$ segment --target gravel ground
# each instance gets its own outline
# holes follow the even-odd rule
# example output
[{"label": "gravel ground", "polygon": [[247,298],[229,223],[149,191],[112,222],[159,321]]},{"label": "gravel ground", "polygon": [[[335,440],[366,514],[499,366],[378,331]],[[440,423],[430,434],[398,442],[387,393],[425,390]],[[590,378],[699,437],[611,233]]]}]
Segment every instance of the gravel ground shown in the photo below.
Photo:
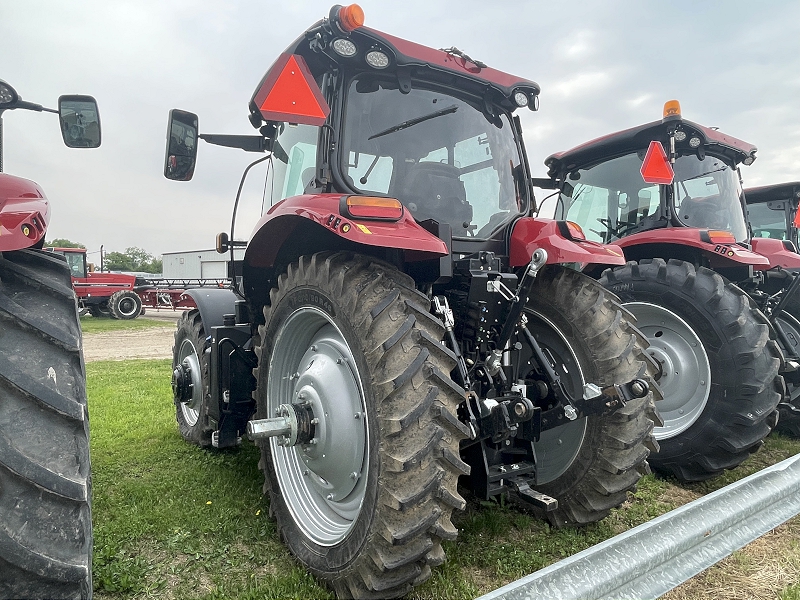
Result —
[{"label": "gravel ground", "polygon": [[175,323],[181,315],[181,311],[170,311],[154,312],[148,311],[143,317],[163,321],[164,325],[156,327],[138,330],[126,330],[87,334],[83,336],[84,358],[86,362],[105,360],[154,359],[171,358],[174,339]]}]

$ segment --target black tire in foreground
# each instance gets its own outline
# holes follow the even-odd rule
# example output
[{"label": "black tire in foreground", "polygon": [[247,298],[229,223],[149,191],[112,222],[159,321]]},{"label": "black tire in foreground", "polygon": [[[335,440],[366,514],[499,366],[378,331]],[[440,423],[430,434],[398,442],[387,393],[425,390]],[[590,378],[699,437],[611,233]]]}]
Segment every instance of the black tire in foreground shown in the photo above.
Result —
[{"label": "black tire in foreground", "polygon": [[339,597],[399,597],[430,577],[430,568],[446,560],[440,541],[456,539],[457,531],[451,521],[452,511],[466,505],[457,491],[457,478],[470,470],[459,458],[459,443],[468,432],[455,415],[464,393],[448,376],[455,365],[454,355],[441,343],[445,332],[442,324],[429,313],[430,301],[416,290],[412,279],[389,265],[357,254],[339,252],[302,257],[281,276],[264,311],[266,324],[259,328],[257,382],[257,418],[274,417],[279,404],[294,404],[311,410],[315,421],[312,442],[283,446],[276,437],[261,443],[265,488],[282,539],[302,564],[333,588]]},{"label": "black tire in foreground", "polygon": [[[207,413],[209,398],[209,354],[205,352],[206,344],[206,334],[199,310],[195,309],[183,313],[178,322],[173,349],[173,373],[180,366],[178,380],[173,375],[173,385],[185,386],[185,392],[173,389],[176,409],[176,418],[181,436],[188,442],[203,447],[210,447],[213,428],[208,424]],[[180,399],[185,397],[186,401]]]},{"label": "black tire in foreground", "polygon": [[121,320],[127,320],[134,319],[139,316],[142,310],[142,302],[137,293],[131,290],[120,290],[111,295],[108,302],[111,315],[115,318]]},{"label": "black tire in foreground", "polygon": [[37,249],[0,253],[0,425],[0,598],[90,598],[92,593],[91,570],[92,531],[89,432],[81,333],[76,301],[71,284],[70,271],[63,257]]},{"label": "black tire in foreground", "polygon": [[[634,489],[641,476],[649,472],[647,457],[657,446],[652,434],[657,418],[652,390],[645,398],[634,400],[611,415],[586,417],[543,432],[539,442],[533,444],[537,468],[536,489],[558,500],[558,510],[547,514],[554,526],[591,523],[603,518],[627,499],[627,492]],[[525,311],[529,328],[572,397],[582,397],[584,384],[590,382],[602,386],[629,382],[638,377],[646,377],[655,364],[645,352],[647,342],[614,296],[592,279],[573,270],[559,267],[546,267],[538,276]],[[527,381],[542,378],[530,367],[530,346],[522,339],[521,371]]]},{"label": "black tire in foreground", "polygon": [[658,406],[665,425],[655,429],[661,450],[650,457],[650,465],[685,482],[705,480],[737,466],[759,448],[775,424],[777,406],[785,392],[783,379],[778,373],[782,363],[782,354],[776,342],[770,338],[770,327],[767,320],[744,291],[710,270],[677,260],[648,259],[606,271],[599,281],[619,295],[625,305],[637,318],[637,325],[650,341],[650,352],[662,366],[659,382],[665,396]]}]

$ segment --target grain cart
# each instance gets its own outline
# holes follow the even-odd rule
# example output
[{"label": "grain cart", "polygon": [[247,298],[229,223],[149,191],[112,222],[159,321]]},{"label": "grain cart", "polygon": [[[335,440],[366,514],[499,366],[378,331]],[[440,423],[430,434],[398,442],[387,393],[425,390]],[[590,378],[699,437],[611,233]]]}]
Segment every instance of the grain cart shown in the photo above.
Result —
[{"label": "grain cart", "polygon": [[[268,70],[248,105],[257,136],[199,135],[197,115],[173,109],[169,122],[165,175],[174,180],[189,180],[195,168],[197,140],[269,153],[252,164],[269,160],[271,203],[247,242],[240,285],[234,289],[195,295],[198,309],[183,314],[175,338],[172,384],[180,435],[203,447],[233,447],[246,432],[260,447],[265,489],[282,538],[299,561],[342,596],[395,597],[406,593],[446,559],[440,542],[457,537],[450,515],[466,505],[457,482],[483,500],[511,493],[557,524],[593,522],[623,502],[645,470],[655,412],[641,336],[613,295],[572,267],[577,264],[622,265],[621,249],[586,241],[574,224],[531,218],[535,209],[516,109],[537,107],[539,88],[535,83],[494,70],[454,48],[438,51],[364,27],[361,8],[334,6],[328,16],[304,32]],[[233,230],[218,236],[217,249],[224,253],[236,246]]]},{"label": "grain cart", "polygon": [[[41,250],[50,219],[50,205],[42,189],[32,181],[0,172],[0,516],[0,598],[88,598],[92,595],[91,578],[92,527],[90,505],[91,488],[87,408],[81,334],[75,295],[71,287],[70,270],[63,258]],[[0,168],[2,172],[2,113],[18,109],[59,113],[64,144],[73,148],[94,148],[100,145],[100,124],[96,102],[89,96],[60,96],[58,111],[23,100],[10,85],[0,80]]]},{"label": "grain cart", "polygon": [[759,447],[776,423],[776,407],[786,393],[780,371],[784,360],[771,326],[752,298],[733,282],[747,283],[767,280],[770,260],[751,251],[737,165],[753,163],[756,148],[745,142],[682,118],[677,101],[666,103],[663,119],[590,141],[571,150],[551,155],[545,161],[554,184],[561,191],[555,217],[576,220],[592,240],[621,245],[630,263],[603,273],[599,282],[620,296],[651,343],[649,352],[661,365],[657,379],[665,397],[658,407],[665,424],[655,430],[661,451],[649,458],[652,465],[685,481],[704,480],[736,466]]}]

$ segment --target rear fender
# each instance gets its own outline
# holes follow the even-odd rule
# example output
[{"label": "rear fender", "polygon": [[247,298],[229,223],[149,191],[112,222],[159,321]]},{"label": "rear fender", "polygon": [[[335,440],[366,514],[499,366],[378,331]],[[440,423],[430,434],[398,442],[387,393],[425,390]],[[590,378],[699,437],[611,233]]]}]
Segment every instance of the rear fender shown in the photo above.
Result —
[{"label": "rear fender", "polygon": [[235,314],[237,297],[232,290],[225,288],[198,288],[186,290],[184,295],[191,297],[198,309],[199,309],[205,332],[210,335],[212,327],[223,325],[224,315],[229,314]]},{"label": "rear fender", "polygon": [[770,269],[770,261],[761,255],[737,244],[706,242],[702,236],[708,236],[708,230],[682,227],[670,227],[651,230],[627,236],[616,242],[630,259],[639,260],[643,258],[670,258],[669,249],[665,253],[664,247],[674,247],[679,255],[685,254],[687,250],[707,258],[711,269],[722,269],[734,267],[750,266],[756,271]]},{"label": "rear fender", "polygon": [[[321,236],[332,235],[339,239],[342,247],[364,246],[403,251],[406,263],[437,258],[449,254],[446,243],[420,226],[406,209],[399,221],[367,220],[356,220],[342,215],[340,210],[343,194],[318,194],[293,197],[282,201],[269,209],[255,227],[246,251],[244,261],[250,268],[272,268],[281,250],[291,241],[294,254],[300,255],[305,254],[303,248],[318,249],[314,239],[293,240],[292,235],[300,228],[306,233],[305,237],[309,238],[308,231]],[[302,227],[310,223],[316,227]]]},{"label": "rear fender", "polygon": [[42,245],[44,241],[50,216],[50,210],[49,203],[42,190],[35,182],[0,172],[0,252],[18,250]]},{"label": "rear fender", "polygon": [[771,268],[779,266],[785,269],[800,269],[800,255],[790,250],[784,245],[784,241],[774,238],[752,238],[751,243],[753,252],[757,253],[765,257],[769,262]]},{"label": "rear fender", "polygon": [[525,217],[515,222],[510,241],[510,267],[517,267],[529,264],[534,251],[541,248],[548,252],[547,264],[576,263],[583,265],[605,265],[609,266],[626,264],[623,252],[617,245],[603,244],[586,240],[576,240],[567,238],[556,220]]}]

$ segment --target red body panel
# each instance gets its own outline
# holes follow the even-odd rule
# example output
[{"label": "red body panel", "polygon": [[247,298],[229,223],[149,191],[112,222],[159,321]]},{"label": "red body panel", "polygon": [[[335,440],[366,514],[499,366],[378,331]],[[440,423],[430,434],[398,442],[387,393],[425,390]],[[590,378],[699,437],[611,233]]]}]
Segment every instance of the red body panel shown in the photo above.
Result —
[{"label": "red body panel", "polygon": [[787,249],[783,244],[783,240],[768,238],[753,238],[751,241],[753,251],[767,258],[771,268],[779,266],[788,269],[800,269],[800,255]]},{"label": "red body panel", "polygon": [[45,236],[50,215],[49,203],[43,191],[35,182],[0,172],[0,252],[17,250],[31,247],[42,241]]},{"label": "red body panel", "polygon": [[303,219],[311,221],[344,239],[363,245],[406,250],[406,261],[426,260],[448,255],[448,249],[444,242],[420,226],[406,210],[399,221],[356,220],[340,215],[340,204],[343,194],[316,194],[288,198],[271,207],[254,228],[244,259],[247,264],[257,267],[271,267],[282,245],[292,234],[294,229]]},{"label": "red body panel", "polygon": [[708,243],[701,240],[700,232],[705,230],[683,227],[669,227],[651,230],[627,236],[616,242],[623,250],[637,246],[652,244],[692,247],[708,256],[711,268],[722,268],[743,265],[752,265],[755,270],[765,270],[771,268],[768,259],[737,244],[722,244]]},{"label": "red body panel", "polygon": [[609,244],[605,245],[590,241],[574,241],[566,238],[561,234],[556,220],[526,217],[518,220],[514,227],[510,242],[510,267],[516,267],[528,264],[534,251],[541,247],[548,252],[547,264],[568,263],[619,265],[625,264],[624,254],[619,246]]},{"label": "red body panel", "polygon": [[109,297],[115,292],[121,290],[132,290],[136,281],[136,277],[132,275],[128,275],[102,272],[92,272],[86,277],[73,277],[72,281],[74,290],[79,299],[94,297]]}]

